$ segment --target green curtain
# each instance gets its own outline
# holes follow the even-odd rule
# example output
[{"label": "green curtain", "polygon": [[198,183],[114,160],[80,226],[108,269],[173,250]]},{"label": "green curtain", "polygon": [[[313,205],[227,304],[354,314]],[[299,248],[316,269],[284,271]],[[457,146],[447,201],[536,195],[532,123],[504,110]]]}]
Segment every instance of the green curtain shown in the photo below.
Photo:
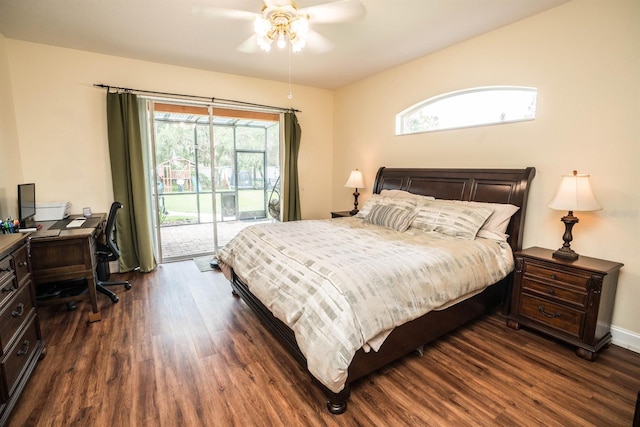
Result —
[{"label": "green curtain", "polygon": [[284,114],[284,145],[285,153],[284,166],[283,191],[282,221],[295,221],[301,219],[301,211],[299,191],[298,172],[298,155],[300,146],[301,134],[301,130],[296,116],[294,112],[288,112]]},{"label": "green curtain", "polygon": [[122,93],[107,92],[107,107],[108,135],[114,199],[124,204],[117,217],[118,243],[121,253],[119,261],[120,271],[125,272],[139,268],[142,273],[152,271],[157,265],[154,254],[152,237],[151,210],[146,193],[148,186],[145,173],[143,145],[141,139],[138,102],[135,94],[126,92]]}]

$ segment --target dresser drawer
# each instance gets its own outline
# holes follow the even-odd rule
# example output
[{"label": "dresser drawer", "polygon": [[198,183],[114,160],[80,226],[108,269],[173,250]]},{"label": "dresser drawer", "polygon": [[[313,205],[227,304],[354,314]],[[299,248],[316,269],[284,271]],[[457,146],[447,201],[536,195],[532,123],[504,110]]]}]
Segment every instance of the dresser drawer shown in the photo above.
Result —
[{"label": "dresser drawer", "polygon": [[3,325],[0,329],[0,343],[3,354],[11,340],[17,332],[22,324],[31,312],[33,307],[29,286],[24,286],[17,291],[17,293],[14,298],[10,299],[0,310],[0,325]]},{"label": "dresser drawer", "polygon": [[1,391],[0,396],[10,396],[13,392],[19,380],[34,352],[38,347],[38,331],[35,312],[33,312],[26,327],[21,335],[2,360],[1,365],[2,380],[0,384]]},{"label": "dresser drawer", "polygon": [[17,289],[17,283],[14,275],[10,271],[5,274],[0,275],[0,313],[7,302],[14,294]]},{"label": "dresser drawer", "polygon": [[22,248],[18,250],[13,253],[13,267],[17,278],[18,286],[29,275],[28,254],[27,246],[23,246]]},{"label": "dresser drawer", "polygon": [[587,307],[588,293],[585,288],[578,288],[566,286],[562,283],[553,281],[544,281],[540,280],[535,276],[527,276],[529,275],[523,277],[522,284],[523,291],[533,293],[544,294],[550,299],[560,303],[570,303],[582,308]]},{"label": "dresser drawer", "polygon": [[563,283],[586,289],[588,289],[588,283],[591,275],[582,271],[578,272],[562,271],[558,269],[551,268],[545,265],[533,263],[534,262],[525,262],[524,270],[524,274],[538,277],[542,279]]},{"label": "dresser drawer", "polygon": [[580,338],[582,334],[585,316],[585,312],[548,301],[547,300],[523,293],[520,298],[519,315],[530,319],[575,337]]}]

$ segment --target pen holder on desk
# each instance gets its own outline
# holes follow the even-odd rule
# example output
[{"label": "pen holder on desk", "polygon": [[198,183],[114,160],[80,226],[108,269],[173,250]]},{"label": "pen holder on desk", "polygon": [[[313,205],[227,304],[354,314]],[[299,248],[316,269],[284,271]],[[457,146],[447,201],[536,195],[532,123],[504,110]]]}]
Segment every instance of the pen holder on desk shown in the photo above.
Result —
[{"label": "pen holder on desk", "polygon": [[0,230],[1,228],[3,234],[8,234],[17,233],[19,230],[19,222],[9,217],[5,220],[4,221],[0,221]]}]

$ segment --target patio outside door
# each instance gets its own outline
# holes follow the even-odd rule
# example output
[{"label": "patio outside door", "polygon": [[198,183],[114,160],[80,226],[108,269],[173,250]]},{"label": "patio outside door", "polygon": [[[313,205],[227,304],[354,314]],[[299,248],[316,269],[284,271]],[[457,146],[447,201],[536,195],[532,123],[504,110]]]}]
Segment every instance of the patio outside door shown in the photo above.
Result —
[{"label": "patio outside door", "polygon": [[198,105],[168,104],[163,102],[151,104],[152,166],[150,172],[156,183],[153,196],[156,201],[156,237],[159,259],[164,262],[210,255],[236,235],[239,230],[257,221],[269,221],[273,219],[266,208],[269,197],[280,174],[279,159],[279,114],[263,114],[252,112],[252,118],[243,118],[245,111],[223,110],[226,115],[214,116],[215,109]]},{"label": "patio outside door", "polygon": [[253,220],[267,218],[266,205],[265,183],[266,171],[266,153],[263,151],[236,151],[237,188],[238,212],[237,210],[238,219],[247,220]]}]

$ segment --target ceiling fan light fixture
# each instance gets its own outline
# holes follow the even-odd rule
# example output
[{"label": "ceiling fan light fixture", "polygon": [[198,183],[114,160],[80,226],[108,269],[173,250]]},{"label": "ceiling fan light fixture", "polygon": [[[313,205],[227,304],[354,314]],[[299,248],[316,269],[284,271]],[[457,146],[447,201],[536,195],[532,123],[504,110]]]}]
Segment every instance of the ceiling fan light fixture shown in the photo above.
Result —
[{"label": "ceiling fan light fixture", "polygon": [[284,32],[280,32],[277,43],[278,48],[282,49],[286,46],[286,42]]},{"label": "ceiling fan light fixture", "polygon": [[254,20],[254,30],[257,37],[257,42],[260,48],[266,51],[270,51],[271,43],[276,39],[279,48],[284,48],[288,39],[294,52],[298,52],[302,50],[306,44],[306,37],[309,31],[308,16],[299,11],[297,4],[292,1],[290,5],[283,5],[279,6],[275,5],[264,6],[261,14]]},{"label": "ceiling fan light fixture", "polygon": [[273,40],[266,35],[264,36],[258,36],[257,38],[257,42],[260,48],[268,53],[271,49],[271,45]]},{"label": "ceiling fan light fixture", "polygon": [[271,29],[271,22],[261,16],[257,16],[254,22],[254,29],[255,33],[258,37],[262,37],[267,36],[267,35]]},{"label": "ceiling fan light fixture", "polygon": [[299,37],[295,37],[295,38],[290,39],[291,46],[293,52],[299,52],[305,47],[306,41],[303,39]]},{"label": "ceiling fan light fixture", "polygon": [[308,20],[306,16],[299,16],[292,20],[290,27],[290,32],[294,35],[303,38],[305,38],[309,31],[309,24]]}]

